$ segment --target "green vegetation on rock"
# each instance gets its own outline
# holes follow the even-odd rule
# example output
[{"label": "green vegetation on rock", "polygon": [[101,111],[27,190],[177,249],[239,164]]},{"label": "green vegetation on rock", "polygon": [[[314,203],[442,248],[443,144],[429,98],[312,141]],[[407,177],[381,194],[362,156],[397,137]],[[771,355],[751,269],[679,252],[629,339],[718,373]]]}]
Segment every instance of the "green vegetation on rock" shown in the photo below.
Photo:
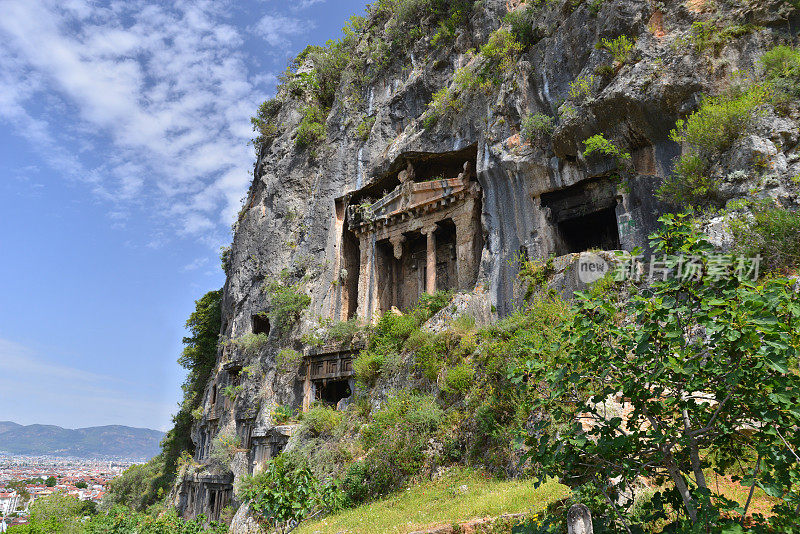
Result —
[{"label": "green vegetation on rock", "polygon": [[658,194],[661,199],[676,205],[704,208],[711,206],[720,206],[724,201],[719,191],[720,178],[712,174],[712,166],[714,159],[730,148],[733,143],[746,132],[756,115],[758,108],[767,101],[768,93],[762,85],[753,85],[744,89],[732,89],[723,95],[705,98],[700,108],[685,120],[679,120],[669,136],[672,140],[683,145],[684,151],[676,163],[673,175],[667,179],[658,190]]}]

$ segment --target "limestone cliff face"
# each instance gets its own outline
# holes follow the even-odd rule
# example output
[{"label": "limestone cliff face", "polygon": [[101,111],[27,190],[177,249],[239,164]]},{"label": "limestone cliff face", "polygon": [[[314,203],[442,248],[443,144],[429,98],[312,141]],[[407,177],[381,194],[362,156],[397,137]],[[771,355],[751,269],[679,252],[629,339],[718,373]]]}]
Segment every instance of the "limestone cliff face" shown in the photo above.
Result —
[{"label": "limestone cliff face", "polygon": [[[270,313],[272,302],[264,283],[280,279],[310,296],[310,306],[287,332],[270,325],[267,344],[249,352],[231,343],[220,350],[218,367],[206,389],[202,415],[193,431],[200,465],[175,489],[175,503],[188,515],[205,512],[214,516],[233,499],[230,484],[285,441],[292,428],[276,427],[271,414],[276,405],[302,406],[309,385],[296,373],[276,370],[276,356],[284,347],[309,353],[301,338],[318,327],[319,319],[343,320],[355,313],[369,320],[373,313],[402,303],[425,289],[431,271],[425,229],[416,220],[436,225],[435,253],[436,285],[474,292],[472,304],[485,315],[509,313],[519,301],[516,257],[541,258],[589,249],[645,247],[659,215],[667,208],[654,197],[657,186],[669,174],[682,146],[668,139],[675,122],[697,108],[704,93],[715,93],[731,76],[757,72],[760,54],[782,40],[794,39],[800,25],[796,8],[781,0],[763,0],[745,8],[734,2],[702,2],[618,0],[548,3],[533,24],[538,41],[519,54],[493,85],[460,90],[452,80],[457,69],[482,64],[474,50],[485,44],[517,2],[485,0],[449,45],[436,47],[429,41],[435,27],[426,19],[420,23],[426,34],[355,95],[346,90],[347,72],[325,122],[325,136],[311,147],[299,148],[295,140],[307,101],[285,88],[280,93],[276,137],[264,146],[255,165],[255,177],[236,227],[228,264],[223,305],[223,337],[234,340],[259,328],[258,313]],[[750,171],[756,154],[769,154],[775,179],[768,192],[796,203],[798,195],[785,187],[787,177],[799,174],[797,118],[761,117],[755,130],[729,154],[728,169]],[[691,42],[692,23],[719,17],[718,27],[747,23],[741,33],[722,42],[712,53],[696,51]],[[208,467],[210,444],[219,432],[237,433],[242,443],[229,469]],[[632,156],[626,171],[614,157],[584,157],[584,140],[599,133]],[[394,191],[399,200],[407,183],[423,183],[441,180],[432,203],[412,191],[382,214],[367,206]],[[436,215],[465,201],[451,190],[459,178],[474,191],[476,217],[462,225],[452,213],[441,219]],[[620,65],[597,43],[624,35],[636,42],[629,60]],[[451,86],[460,104],[433,122],[429,105],[435,92]],[[522,120],[536,113],[552,117],[554,129],[523,140],[520,134]],[[730,186],[732,195],[745,194],[756,183],[751,179]],[[241,387],[234,397],[222,395],[226,386]],[[585,80],[590,90],[580,95],[575,81]],[[363,49],[376,37],[364,36]]]}]

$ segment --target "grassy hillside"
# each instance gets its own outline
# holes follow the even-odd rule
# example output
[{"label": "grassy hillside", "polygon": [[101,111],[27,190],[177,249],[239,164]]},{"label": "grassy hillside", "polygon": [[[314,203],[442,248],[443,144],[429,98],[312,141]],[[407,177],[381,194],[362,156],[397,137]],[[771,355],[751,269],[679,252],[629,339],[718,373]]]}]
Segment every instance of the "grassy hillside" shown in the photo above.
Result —
[{"label": "grassy hillside", "polygon": [[549,482],[536,488],[533,480],[500,481],[481,472],[470,470],[453,470],[442,478],[415,486],[391,495],[387,499],[350,509],[318,521],[306,523],[296,531],[300,534],[322,534],[346,532],[350,534],[407,533],[426,528],[465,522],[473,519],[499,516],[505,514],[541,512],[552,502],[568,496],[570,490],[555,482]]}]

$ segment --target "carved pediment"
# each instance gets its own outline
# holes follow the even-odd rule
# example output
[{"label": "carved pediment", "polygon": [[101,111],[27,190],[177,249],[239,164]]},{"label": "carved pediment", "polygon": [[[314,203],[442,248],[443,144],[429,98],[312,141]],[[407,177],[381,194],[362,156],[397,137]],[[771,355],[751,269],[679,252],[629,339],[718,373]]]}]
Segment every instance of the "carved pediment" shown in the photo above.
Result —
[{"label": "carved pediment", "polygon": [[397,187],[377,201],[368,205],[350,206],[350,229],[354,229],[375,224],[390,224],[396,220],[402,220],[405,214],[412,214],[428,212],[448,205],[460,199],[469,194],[477,194],[479,187],[477,183],[471,180],[474,174],[471,163],[467,162],[464,166],[464,170],[455,178],[439,178],[432,180],[420,182],[413,182],[408,179],[409,171],[402,171],[403,179]]}]

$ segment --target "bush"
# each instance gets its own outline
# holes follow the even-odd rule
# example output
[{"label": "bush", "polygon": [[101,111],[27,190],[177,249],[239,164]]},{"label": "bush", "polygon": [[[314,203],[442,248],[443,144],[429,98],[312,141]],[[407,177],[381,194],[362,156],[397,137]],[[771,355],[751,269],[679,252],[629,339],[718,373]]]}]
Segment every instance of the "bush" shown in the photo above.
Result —
[{"label": "bush", "polygon": [[541,113],[535,114],[530,114],[523,119],[521,127],[521,135],[524,140],[530,142],[549,136],[554,132],[554,122],[553,118]]},{"label": "bush", "polygon": [[373,126],[375,123],[376,119],[373,115],[372,117],[366,117],[360,122],[356,128],[355,135],[359,138],[366,141],[369,137]]},{"label": "bush", "polygon": [[355,316],[345,321],[338,321],[333,323],[326,331],[326,339],[337,342],[344,343],[351,343],[355,337],[363,331],[364,327],[360,318]]},{"label": "bush", "polygon": [[503,22],[510,26],[510,31],[523,50],[527,49],[542,38],[542,32],[538,29],[536,24],[541,10],[541,2],[528,1],[523,9],[517,9],[509,12],[503,17]]},{"label": "bush", "polygon": [[299,124],[295,141],[295,146],[299,148],[305,148],[312,144],[322,140],[325,136],[325,115],[322,109],[315,105],[305,107],[303,111],[303,116]]},{"label": "bush", "polygon": [[486,61],[479,74],[485,80],[498,85],[502,80],[502,76],[513,68],[518,55],[522,51],[523,47],[516,39],[513,33],[508,29],[501,27],[493,32],[486,43],[480,49],[480,54]]},{"label": "bush", "polygon": [[581,76],[577,78],[572,82],[570,84],[568,93],[569,97],[579,104],[583,104],[590,99],[593,90],[594,76],[587,76],[589,77]]},{"label": "bush", "polygon": [[594,154],[599,154],[603,156],[616,159],[619,164],[631,158],[630,154],[621,150],[621,149],[607,139],[601,134],[597,134],[583,141],[585,148],[583,155],[587,158],[591,157]]},{"label": "bush", "polygon": [[285,424],[294,419],[295,413],[292,407],[288,405],[280,405],[275,407],[271,413],[271,417],[274,423],[280,425]]},{"label": "bush", "polygon": [[774,93],[772,99],[774,105],[779,109],[785,109],[792,105],[796,105],[797,98],[800,94],[800,50],[783,45],[774,48],[764,54],[761,59],[761,63],[764,70],[764,75],[767,82],[772,88]]},{"label": "bush", "polygon": [[417,330],[408,337],[405,345],[406,349],[410,351],[413,356],[415,367],[422,375],[423,377],[432,382],[436,381],[444,363],[441,357],[442,349],[439,336],[430,332],[421,330]]},{"label": "bush", "polygon": [[800,262],[800,212],[789,210],[776,205],[768,200],[751,205],[752,218],[733,219],[732,227],[734,250],[739,254],[751,257],[762,255],[762,272],[776,271],[785,273],[797,268]]},{"label": "bush", "polygon": [[[433,315],[443,308],[451,299],[453,293],[439,291],[432,295],[422,294],[416,306],[404,314],[398,314],[390,311],[384,314],[375,325],[368,330],[369,338],[367,346],[356,358],[353,363],[353,367],[356,378],[360,383],[369,385],[381,376],[399,370],[402,361],[400,355],[405,343],[413,336],[417,337],[425,335],[418,332],[419,327]],[[431,379],[436,380],[435,373]],[[420,347],[414,347],[415,352]],[[432,373],[425,373],[430,377]]]},{"label": "bush", "polygon": [[780,45],[775,47],[764,54],[760,60],[765,72],[766,79],[787,78],[792,77],[796,79],[800,74],[800,51],[792,47],[784,45]]},{"label": "bush", "polygon": [[224,342],[224,345],[241,351],[246,355],[251,357],[259,355],[262,350],[267,346],[269,339],[268,334],[262,333],[259,334],[249,333],[236,338],[230,339]]},{"label": "bush", "polygon": [[387,355],[368,350],[362,350],[353,362],[353,369],[355,378],[362,384],[368,385],[372,383],[381,375]]},{"label": "bush", "polygon": [[236,399],[239,393],[243,390],[243,386],[240,385],[236,386],[228,385],[222,390],[222,394],[226,397],[232,402]]},{"label": "bush", "polygon": [[280,330],[284,331],[289,329],[299,319],[302,312],[309,306],[311,299],[308,295],[301,291],[301,284],[290,285],[277,281],[273,281],[266,285],[266,289],[270,296],[270,309],[269,314],[272,321]]},{"label": "bush", "polygon": [[430,128],[441,118],[450,113],[457,113],[463,108],[464,102],[456,92],[449,86],[441,88],[437,91],[433,93],[431,102],[428,105],[428,115],[424,120],[422,125],[426,128]]},{"label": "bush", "polygon": [[431,41],[432,46],[440,46],[452,41],[455,36],[456,29],[463,26],[467,23],[475,5],[478,3],[473,0],[457,0],[446,2],[439,1],[433,2],[435,8],[440,14],[447,7],[448,11],[443,20],[439,22],[439,26]]},{"label": "bush", "polygon": [[285,348],[280,350],[276,358],[276,369],[283,373],[290,373],[297,372],[303,358],[303,354],[295,350],[289,348]]},{"label": "bush", "polygon": [[721,52],[725,45],[733,39],[747,34],[759,28],[751,24],[747,24],[741,25],[737,24],[724,27],[720,27],[717,22],[713,20],[707,21],[695,21],[692,25],[688,39],[691,44],[697,53],[701,53],[705,51],[710,50],[716,57]]},{"label": "bush", "polygon": [[448,369],[445,374],[442,385],[442,391],[448,394],[456,394],[463,395],[469,390],[473,383],[475,374],[475,370],[468,362],[462,362],[457,365]]},{"label": "bush", "polygon": [[238,435],[233,432],[225,431],[221,431],[213,438],[210,454],[210,459],[220,466],[227,469],[232,461],[235,454],[241,445],[241,441]]},{"label": "bush", "polygon": [[673,170],[673,174],[664,181],[657,191],[658,197],[674,205],[687,206],[693,206],[702,208],[721,205],[724,201],[719,194],[720,180],[711,176],[708,162],[701,157],[693,154],[686,154],[679,158]]},{"label": "bush", "polygon": [[698,154],[705,157],[723,152],[729,148],[746,130],[754,118],[756,109],[766,101],[767,92],[760,86],[753,86],[745,91],[735,91],[721,96],[705,98],[697,111],[690,115],[688,119],[677,121],[676,126],[670,133],[670,138],[679,143],[686,143]]},{"label": "bush", "polygon": [[615,61],[624,64],[628,61],[635,47],[635,41],[630,39],[626,35],[622,35],[612,40],[603,38],[600,43],[600,47],[608,51],[613,57]]},{"label": "bush", "polygon": [[690,115],[687,120],[677,120],[676,127],[670,133],[670,137],[673,141],[684,144],[684,151],[675,165],[672,176],[658,189],[657,194],[662,200],[678,205],[687,204],[698,207],[705,207],[721,202],[718,189],[720,181],[717,177],[709,175],[712,161],[720,154],[729,148],[749,127],[756,113],[757,108],[767,100],[767,92],[764,87],[756,85],[744,90],[736,90],[720,96],[705,98],[698,110]]},{"label": "bush", "polygon": [[273,98],[262,103],[257,111],[256,116],[250,119],[253,130],[259,135],[251,141],[257,148],[268,142],[277,136],[278,130],[275,120],[282,104],[277,100]]},{"label": "bush", "polygon": [[285,453],[279,455],[269,463],[264,471],[254,476],[244,478],[236,490],[238,499],[249,504],[251,512],[258,518],[260,523],[265,524],[278,533],[288,532],[294,524],[319,511],[328,509],[332,501],[332,494],[319,482],[305,463]]},{"label": "bush", "polygon": [[326,435],[332,435],[338,426],[342,423],[343,417],[343,413],[336,410],[335,408],[322,405],[314,405],[306,412],[302,414],[302,429],[315,436]]},{"label": "bush", "polygon": [[389,399],[381,410],[373,413],[372,422],[362,429],[361,439],[364,445],[369,451],[364,460],[351,466],[342,483],[342,488],[347,498],[354,503],[376,498],[398,488],[412,476],[418,474],[424,459],[424,452],[429,438],[437,429],[443,418],[443,413],[431,396],[424,396],[405,391],[399,391],[395,396]]}]

